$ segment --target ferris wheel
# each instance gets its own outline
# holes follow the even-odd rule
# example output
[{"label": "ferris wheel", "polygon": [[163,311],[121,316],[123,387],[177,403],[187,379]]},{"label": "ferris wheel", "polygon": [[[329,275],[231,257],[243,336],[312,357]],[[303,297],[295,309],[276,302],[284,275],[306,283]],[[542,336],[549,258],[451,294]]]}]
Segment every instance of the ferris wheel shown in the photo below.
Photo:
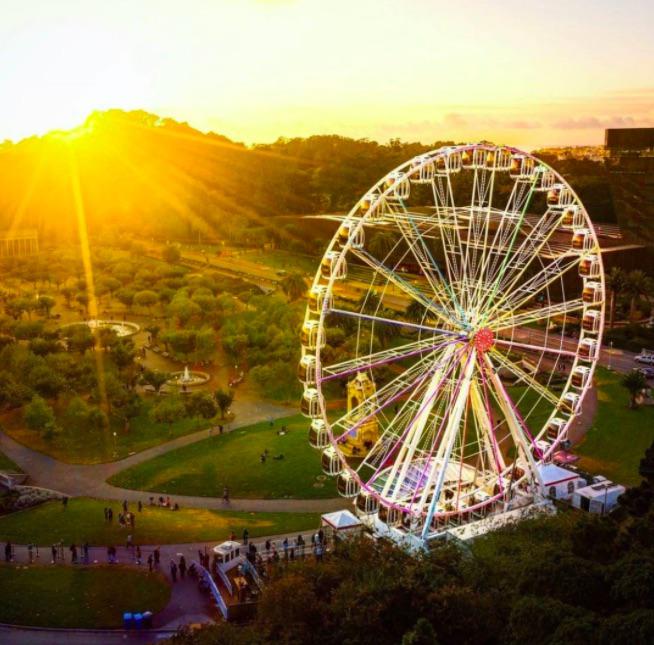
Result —
[{"label": "ferris wheel", "polygon": [[310,420],[309,442],[321,451],[323,472],[337,477],[337,492],[352,499],[359,514],[385,527],[429,539],[450,528],[528,503],[540,492],[542,468],[565,442],[591,383],[601,344],[605,298],[602,260],[594,228],[579,198],[559,174],[532,155],[513,148],[484,144],[443,147],[407,161],[378,181],[341,221],[314,277],[302,331],[302,356],[297,374],[304,385],[301,409]]}]

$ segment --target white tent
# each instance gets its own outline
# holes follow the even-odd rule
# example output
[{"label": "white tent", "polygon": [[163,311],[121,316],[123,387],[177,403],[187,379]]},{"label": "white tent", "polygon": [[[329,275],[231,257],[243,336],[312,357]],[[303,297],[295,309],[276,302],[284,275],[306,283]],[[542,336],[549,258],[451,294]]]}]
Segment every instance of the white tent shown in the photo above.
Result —
[{"label": "white tent", "polygon": [[321,515],[321,526],[331,530],[334,534],[347,535],[358,533],[362,531],[363,525],[361,521],[349,510],[341,510]]}]

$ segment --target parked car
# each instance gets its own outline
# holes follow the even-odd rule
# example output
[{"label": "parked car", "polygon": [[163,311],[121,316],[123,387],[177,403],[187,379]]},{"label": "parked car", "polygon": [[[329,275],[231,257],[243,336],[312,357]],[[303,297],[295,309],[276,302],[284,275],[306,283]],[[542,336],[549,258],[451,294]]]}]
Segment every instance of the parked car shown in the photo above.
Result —
[{"label": "parked car", "polygon": [[646,352],[648,353],[642,353],[637,355],[634,360],[639,363],[649,365],[654,365],[654,353]]},{"label": "parked car", "polygon": [[632,369],[639,372],[647,379],[654,379],[654,367],[637,367]]}]

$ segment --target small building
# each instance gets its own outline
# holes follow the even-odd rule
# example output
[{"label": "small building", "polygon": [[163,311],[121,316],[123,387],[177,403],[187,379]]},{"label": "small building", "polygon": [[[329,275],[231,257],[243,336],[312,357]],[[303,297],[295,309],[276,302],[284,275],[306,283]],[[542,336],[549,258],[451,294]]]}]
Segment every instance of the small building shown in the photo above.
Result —
[{"label": "small building", "polygon": [[556,499],[571,500],[575,491],[586,486],[588,482],[576,472],[551,463],[538,466],[540,477],[542,481],[542,494],[552,499]]},{"label": "small building", "polygon": [[325,532],[327,537],[338,538],[359,535],[363,532],[364,526],[360,519],[349,510],[343,510],[321,515],[321,527]]},{"label": "small building", "polygon": [[574,493],[572,500],[572,505],[576,508],[592,513],[603,514],[610,512],[617,504],[617,500],[626,490],[624,486],[612,482],[608,480],[605,480],[577,489]]}]

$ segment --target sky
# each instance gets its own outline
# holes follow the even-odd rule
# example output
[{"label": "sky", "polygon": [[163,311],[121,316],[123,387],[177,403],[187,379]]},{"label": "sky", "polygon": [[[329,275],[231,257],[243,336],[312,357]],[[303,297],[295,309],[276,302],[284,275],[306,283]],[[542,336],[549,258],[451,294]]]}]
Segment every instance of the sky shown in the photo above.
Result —
[{"label": "sky", "polygon": [[473,141],[486,139],[529,149],[550,145],[602,144],[604,127],[654,126],[654,3],[650,0],[557,0],[541,1],[487,0],[183,0],[0,0],[0,141],[79,125],[92,110],[113,108],[143,109],[248,143],[273,141],[277,138],[331,133],[385,141],[394,137],[427,143],[437,140]]}]

